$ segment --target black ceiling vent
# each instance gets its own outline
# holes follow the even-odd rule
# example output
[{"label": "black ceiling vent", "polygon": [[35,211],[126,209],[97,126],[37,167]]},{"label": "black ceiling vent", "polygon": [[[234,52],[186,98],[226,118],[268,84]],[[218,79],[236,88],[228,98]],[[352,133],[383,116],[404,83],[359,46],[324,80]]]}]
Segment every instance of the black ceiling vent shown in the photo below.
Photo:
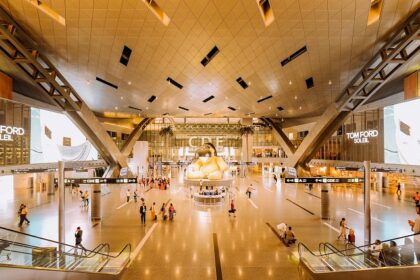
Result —
[{"label": "black ceiling vent", "polygon": [[213,99],[215,97],[212,95],[208,97],[201,102],[204,102],[205,103]]},{"label": "black ceiling vent", "polygon": [[178,108],[182,110],[189,111],[189,109],[181,106],[178,106]]},{"label": "black ceiling vent", "polygon": [[125,46],[124,46],[121,57],[120,58],[120,63],[126,66],[127,66],[131,55],[132,51],[129,47]]},{"label": "black ceiling vent", "polygon": [[96,76],[96,80],[115,89],[118,89],[118,86],[101,78],[97,77]]},{"label": "black ceiling vent", "polygon": [[201,64],[205,67],[219,52],[219,50],[217,46],[214,46],[206,56],[201,62]]},{"label": "black ceiling vent", "polygon": [[227,108],[233,111],[237,111],[236,110],[234,107],[230,106]]},{"label": "black ceiling vent", "polygon": [[299,49],[299,50],[295,52],[291,55],[282,61],[281,60],[281,64],[283,67],[290,62],[295,59],[299,56],[307,51],[307,47],[305,46]]},{"label": "black ceiling vent", "polygon": [[211,113],[208,113],[204,114],[204,116],[207,116],[213,114]]},{"label": "black ceiling vent", "polygon": [[135,110],[142,111],[142,109],[131,106],[128,106],[128,108]]},{"label": "black ceiling vent", "polygon": [[283,111],[284,110],[283,107],[279,106],[278,108],[277,106],[278,111]]},{"label": "black ceiling vent", "polygon": [[149,97],[151,98],[148,99],[148,102],[152,103],[155,99],[156,101],[156,96],[153,95]]},{"label": "black ceiling vent", "polygon": [[265,97],[258,100],[257,103],[260,103],[273,97],[272,96],[272,95]]},{"label": "black ceiling vent", "polygon": [[248,85],[241,77],[237,78],[236,80],[243,89],[245,89],[249,86]]},{"label": "black ceiling vent", "polygon": [[174,80],[170,77],[168,77],[167,80],[169,83],[175,86],[180,89],[184,88],[183,87],[183,86]]},{"label": "black ceiling vent", "polygon": [[312,77],[309,78],[305,80],[306,83],[306,87],[309,89],[313,87],[314,87],[314,82]]}]

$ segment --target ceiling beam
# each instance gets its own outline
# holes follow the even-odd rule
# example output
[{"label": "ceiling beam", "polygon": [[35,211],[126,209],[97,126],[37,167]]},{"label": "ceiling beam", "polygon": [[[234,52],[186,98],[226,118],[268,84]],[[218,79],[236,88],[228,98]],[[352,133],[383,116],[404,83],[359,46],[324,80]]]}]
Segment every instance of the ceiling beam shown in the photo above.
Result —
[{"label": "ceiling beam", "polygon": [[296,149],[293,144],[287,136],[279,125],[271,119],[269,118],[261,118],[262,121],[267,124],[271,127],[273,128],[273,134],[277,142],[279,143],[281,147],[288,157],[291,157],[294,153]]},{"label": "ceiling beam", "polygon": [[[398,69],[406,65],[408,61],[419,53],[420,47],[418,43],[420,31],[420,9],[418,9],[400,26],[395,30],[385,44],[351,81],[339,99],[328,107],[304,139],[294,154],[288,160],[288,165],[296,167],[301,166],[305,166],[311,158],[324,143],[339,127],[351,113],[359,108],[364,104],[384,85],[392,79]],[[395,58],[403,58],[397,60]]]},{"label": "ceiling beam", "polygon": [[116,164],[122,167],[127,167],[127,160],[123,156],[115,143],[94,114],[64,77],[46,57],[37,49],[37,45],[16,23],[1,7],[0,10],[0,53],[6,57],[10,63],[14,64],[41,90],[46,97],[63,110],[66,115],[75,123],[98,150],[108,164]]}]

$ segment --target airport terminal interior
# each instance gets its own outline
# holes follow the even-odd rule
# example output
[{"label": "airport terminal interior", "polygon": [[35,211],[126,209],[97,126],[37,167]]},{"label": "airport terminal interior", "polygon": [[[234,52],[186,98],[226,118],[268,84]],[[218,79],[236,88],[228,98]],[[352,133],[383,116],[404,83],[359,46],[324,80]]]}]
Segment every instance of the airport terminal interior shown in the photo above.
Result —
[{"label": "airport terminal interior", "polygon": [[302,280],[369,279],[420,279],[420,0],[0,0],[0,280],[63,279],[69,280],[200,279],[298,279]]}]

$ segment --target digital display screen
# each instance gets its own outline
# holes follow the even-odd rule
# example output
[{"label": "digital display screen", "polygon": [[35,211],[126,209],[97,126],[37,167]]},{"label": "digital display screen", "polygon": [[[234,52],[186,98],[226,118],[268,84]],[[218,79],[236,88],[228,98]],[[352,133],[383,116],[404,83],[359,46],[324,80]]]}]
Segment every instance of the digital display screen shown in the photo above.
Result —
[{"label": "digital display screen", "polygon": [[66,115],[49,111],[36,108],[31,108],[31,112],[30,163],[47,163],[61,161],[77,161],[98,160],[98,152],[86,138],[84,134],[79,129]]},{"label": "digital display screen", "polygon": [[419,119],[420,99],[410,101],[390,106],[384,107],[384,159],[385,163],[416,165],[420,165],[420,123]]}]

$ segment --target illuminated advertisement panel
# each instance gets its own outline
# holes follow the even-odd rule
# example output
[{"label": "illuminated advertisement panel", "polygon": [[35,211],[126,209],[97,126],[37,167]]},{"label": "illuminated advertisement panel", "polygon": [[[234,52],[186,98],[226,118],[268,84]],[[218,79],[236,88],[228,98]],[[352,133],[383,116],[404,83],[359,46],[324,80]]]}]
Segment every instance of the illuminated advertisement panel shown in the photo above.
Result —
[{"label": "illuminated advertisement panel", "polygon": [[419,99],[390,106],[384,108],[384,143],[385,163],[405,164],[414,165],[420,165],[420,123],[419,119],[420,99]]},{"label": "illuminated advertisement panel", "polygon": [[60,160],[65,161],[73,161],[96,160],[98,159],[98,152],[91,144],[77,127],[63,114],[35,108],[31,108],[31,128],[30,151],[30,163],[37,163],[56,162]]}]

